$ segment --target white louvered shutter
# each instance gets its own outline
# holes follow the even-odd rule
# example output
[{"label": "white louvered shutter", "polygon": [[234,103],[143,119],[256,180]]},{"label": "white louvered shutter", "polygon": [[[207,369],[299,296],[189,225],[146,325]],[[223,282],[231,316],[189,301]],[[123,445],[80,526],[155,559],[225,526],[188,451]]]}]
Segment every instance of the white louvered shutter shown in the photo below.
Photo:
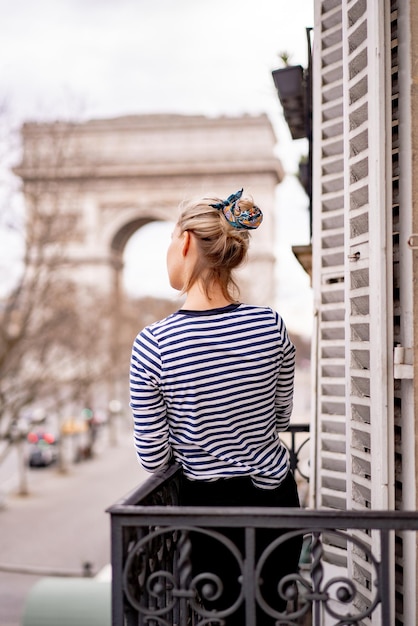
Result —
[{"label": "white louvered shutter", "polygon": [[[348,482],[348,507],[355,509],[382,509],[393,508],[393,495],[389,489],[393,479],[393,377],[390,370],[393,341],[392,318],[392,251],[389,237],[392,222],[390,181],[391,177],[390,146],[385,142],[390,135],[390,99],[386,90],[390,80],[385,47],[387,15],[387,2],[357,1],[346,2],[343,12],[345,89],[344,94],[346,171],[345,176],[346,230],[346,290],[347,310],[346,329],[349,348],[349,389],[347,395],[347,423],[349,427]],[[369,607],[375,592],[371,562],[361,550],[352,550],[349,556],[350,572],[360,586],[361,594],[356,601],[357,609],[362,610]],[[353,533],[376,553],[377,546],[373,534]],[[371,623],[379,623],[380,616],[375,614]]]},{"label": "white louvered shutter", "polygon": [[[392,132],[391,138],[392,154],[392,180],[393,266],[393,331],[394,343],[401,351],[400,365],[394,365],[394,423],[395,509],[416,509],[415,440],[415,416],[413,371],[412,360],[408,354],[414,345],[413,304],[414,256],[407,243],[412,231],[411,173],[413,156],[411,146],[411,74],[414,70],[411,64],[411,48],[410,3],[399,0],[390,0],[390,52],[391,84],[388,88],[391,98]],[[395,626],[417,624],[416,590],[417,586],[416,556],[417,550],[415,533],[397,533],[395,537]],[[401,353],[406,347],[406,354]]]},{"label": "white louvered shutter", "polygon": [[340,0],[324,0],[315,4],[314,72],[313,169],[314,188],[313,207],[313,255],[314,269],[313,282],[317,315],[317,344],[315,348],[317,359],[316,428],[317,469],[316,474],[316,506],[340,509],[346,509],[346,435],[345,378],[346,358],[345,335],[344,252],[344,172],[342,30],[342,9]]},{"label": "white louvered shutter", "polygon": [[[314,287],[318,324],[317,332],[316,477],[316,506],[362,510],[393,508],[394,452],[392,349],[393,345],[392,258],[392,193],[393,179],[392,142],[391,14],[389,0],[324,0],[315,4],[314,101],[314,199],[313,207]],[[335,564],[344,565],[346,559],[350,574],[361,588],[355,604],[359,610],[369,606],[374,592],[371,565],[366,555],[350,548],[346,555],[344,546],[330,546],[326,557]],[[363,533],[353,533],[375,551],[374,536]],[[380,623],[378,613],[370,621],[366,619],[363,624]]]}]

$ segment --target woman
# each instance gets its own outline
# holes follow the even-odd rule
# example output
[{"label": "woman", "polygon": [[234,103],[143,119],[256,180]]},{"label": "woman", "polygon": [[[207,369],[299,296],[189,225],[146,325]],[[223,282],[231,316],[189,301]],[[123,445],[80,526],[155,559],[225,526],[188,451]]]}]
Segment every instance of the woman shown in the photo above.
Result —
[{"label": "woman", "polygon": [[[221,506],[272,506],[299,507],[295,482],[289,467],[288,454],[279,437],[279,432],[288,429],[292,408],[295,349],[288,336],[283,319],[271,309],[242,303],[237,300],[237,287],[231,273],[246,260],[251,230],[262,224],[262,211],[248,198],[242,198],[242,190],[224,200],[209,199],[188,203],[182,208],[167,254],[167,266],[170,284],[187,297],[180,310],[143,330],[134,341],[131,364],[131,403],[134,419],[135,447],[144,470],[155,472],[174,460],[182,466],[181,502],[185,505]],[[233,564],[229,571],[227,562],[205,538],[202,544],[196,535],[193,542],[194,566],[203,570],[221,565],[230,583],[222,595],[222,600],[204,606],[221,610],[232,603],[238,592],[232,581]],[[277,582],[281,576],[297,570],[301,542],[297,539],[281,546],[281,566],[276,563],[270,572],[263,571],[265,599],[281,611],[286,603],[277,598]],[[258,538],[258,555],[272,538],[260,530]],[[241,529],[226,533],[243,550]],[[226,620],[227,625],[243,624],[243,616],[237,612]]]}]

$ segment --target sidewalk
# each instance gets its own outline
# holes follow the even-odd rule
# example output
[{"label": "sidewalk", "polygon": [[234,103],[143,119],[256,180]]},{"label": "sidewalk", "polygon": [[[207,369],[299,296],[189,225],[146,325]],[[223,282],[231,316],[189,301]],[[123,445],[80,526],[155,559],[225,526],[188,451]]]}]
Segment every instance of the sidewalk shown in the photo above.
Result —
[{"label": "sidewalk", "polygon": [[[30,495],[25,497],[9,494],[0,513],[0,626],[19,626],[26,596],[32,586],[44,576],[54,575],[58,572],[82,575],[83,565],[90,562],[94,575],[110,562],[110,519],[105,509],[133,489],[149,475],[141,469],[136,459],[131,431],[127,426],[119,433],[117,446],[110,446],[104,432],[97,456],[93,459],[71,466],[69,473],[61,474],[54,468],[30,470],[29,487]],[[37,574],[22,574],[16,569],[35,570]]]}]

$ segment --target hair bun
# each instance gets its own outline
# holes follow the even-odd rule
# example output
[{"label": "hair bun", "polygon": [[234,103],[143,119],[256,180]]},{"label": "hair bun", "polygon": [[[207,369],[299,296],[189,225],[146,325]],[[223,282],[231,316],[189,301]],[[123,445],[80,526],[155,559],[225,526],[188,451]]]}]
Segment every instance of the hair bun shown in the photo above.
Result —
[{"label": "hair bun", "polygon": [[263,219],[263,215],[261,209],[248,200],[241,200],[243,189],[242,189],[230,195],[227,199],[215,204],[210,204],[210,206],[221,211],[230,225],[237,229],[255,229],[259,227]]}]

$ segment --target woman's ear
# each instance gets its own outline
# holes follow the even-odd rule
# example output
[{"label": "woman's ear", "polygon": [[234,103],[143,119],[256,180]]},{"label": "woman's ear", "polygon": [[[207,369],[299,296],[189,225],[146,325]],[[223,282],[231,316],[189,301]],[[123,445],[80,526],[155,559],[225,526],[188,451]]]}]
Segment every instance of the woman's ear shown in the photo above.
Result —
[{"label": "woman's ear", "polygon": [[190,232],[186,230],[186,231],[183,232],[182,237],[183,238],[182,245],[182,253],[183,257],[186,257],[190,249],[191,237],[191,236]]}]

